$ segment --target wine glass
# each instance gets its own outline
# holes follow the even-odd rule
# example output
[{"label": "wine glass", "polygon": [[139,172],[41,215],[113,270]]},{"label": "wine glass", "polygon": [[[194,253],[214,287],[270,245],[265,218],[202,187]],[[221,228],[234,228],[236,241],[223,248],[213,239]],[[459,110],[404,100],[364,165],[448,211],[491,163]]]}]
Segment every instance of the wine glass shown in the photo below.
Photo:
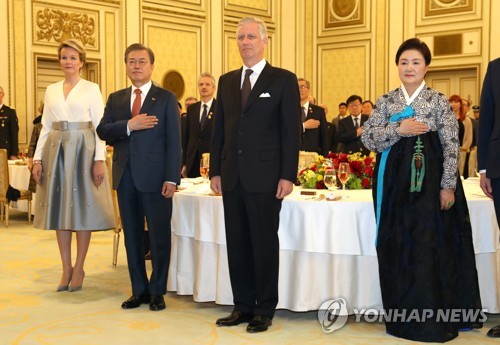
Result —
[{"label": "wine glass", "polygon": [[209,163],[208,159],[204,158],[201,158],[200,161],[200,174],[203,178],[204,181],[208,181],[209,171]]},{"label": "wine glass", "polygon": [[336,176],[335,171],[331,169],[327,169],[326,171],[325,169],[324,179],[324,183],[328,190],[331,191],[335,189],[336,183]]},{"label": "wine glass", "polygon": [[343,162],[339,164],[338,173],[338,177],[343,187],[342,189],[345,191],[345,186],[350,177],[350,168],[349,163],[345,162]]}]

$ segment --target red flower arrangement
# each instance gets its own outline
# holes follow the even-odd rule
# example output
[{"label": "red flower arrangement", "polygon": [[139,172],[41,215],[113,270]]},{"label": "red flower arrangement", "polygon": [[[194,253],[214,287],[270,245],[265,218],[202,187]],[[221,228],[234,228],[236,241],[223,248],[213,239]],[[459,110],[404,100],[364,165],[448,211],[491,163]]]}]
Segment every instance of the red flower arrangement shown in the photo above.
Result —
[{"label": "red flower arrangement", "polygon": [[338,168],[340,162],[348,162],[350,167],[351,172],[350,177],[346,184],[347,189],[372,189],[372,182],[374,171],[375,160],[373,154],[369,156],[364,156],[359,152],[353,154],[337,153],[330,153],[324,158],[332,161],[335,170],[339,169]]}]

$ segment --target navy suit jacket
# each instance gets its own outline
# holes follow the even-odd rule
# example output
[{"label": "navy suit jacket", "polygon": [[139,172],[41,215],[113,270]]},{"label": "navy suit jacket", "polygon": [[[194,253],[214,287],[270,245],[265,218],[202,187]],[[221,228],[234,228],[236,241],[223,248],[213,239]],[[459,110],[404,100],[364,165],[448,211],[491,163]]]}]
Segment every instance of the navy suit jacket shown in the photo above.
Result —
[{"label": "navy suit jacket", "polygon": [[301,117],[300,98],[296,75],[289,71],[274,67],[267,63],[251,91],[245,108],[241,110],[241,82],[242,68],[227,73],[221,76],[218,83],[217,110],[213,126],[210,156],[210,176],[221,176],[222,191],[230,191],[234,189],[239,179],[243,188],[254,193],[275,193],[279,179],[296,181],[301,130]]},{"label": "navy suit jacket", "polygon": [[123,89],[111,94],[108,99],[102,120],[96,130],[100,138],[114,147],[112,172],[113,176],[113,188],[117,190],[125,167],[129,163],[136,188],[142,192],[160,192],[165,181],[180,183],[181,158],[180,120],[178,108],[177,99],[172,93],[153,84],[143,103],[140,114],[155,115],[158,119],[158,124],[152,129],[133,131],[127,136],[127,123],[131,118],[131,87]]},{"label": "navy suit jacket", "polygon": [[302,139],[301,150],[305,151],[314,152],[324,156],[328,154],[329,150],[329,131],[327,122],[325,112],[323,108],[312,104],[310,104],[307,111],[307,115],[306,120],[310,119],[314,119],[320,121],[320,126],[316,128],[312,129],[307,129],[303,132]]},{"label": "navy suit jacket", "polygon": [[210,144],[213,118],[216,112],[216,99],[214,99],[208,112],[206,124],[203,130],[201,129],[200,122],[200,117],[201,101],[195,103],[188,107],[186,118],[186,124],[182,134],[183,150],[182,163],[186,165],[186,171],[189,172],[193,166],[196,160],[200,159],[200,154],[210,152]]},{"label": "navy suit jacket", "polygon": [[486,174],[488,178],[500,178],[500,57],[489,63],[486,75],[484,81],[481,95],[479,124],[478,135],[478,151],[477,155],[478,163],[478,169],[482,170],[486,169]]},{"label": "navy suit jacket", "polygon": [[[362,152],[363,155],[369,155],[370,151],[365,147],[361,141],[361,137],[357,137],[356,129],[355,128],[351,114],[338,122],[338,130],[336,134],[336,140],[343,144],[343,152],[348,153]],[[360,127],[369,119],[369,115],[361,115]]]}]

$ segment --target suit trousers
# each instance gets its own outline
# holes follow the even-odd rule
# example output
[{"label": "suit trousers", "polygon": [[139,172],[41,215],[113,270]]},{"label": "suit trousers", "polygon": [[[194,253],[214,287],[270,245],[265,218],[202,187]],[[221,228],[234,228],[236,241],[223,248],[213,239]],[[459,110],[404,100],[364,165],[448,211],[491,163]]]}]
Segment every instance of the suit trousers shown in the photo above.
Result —
[{"label": "suit trousers", "polygon": [[[127,163],[118,187],[117,191],[120,214],[123,226],[129,273],[132,285],[133,295],[142,295],[146,294],[157,295],[165,295],[170,260],[171,244],[171,229],[172,199],[166,199],[161,194],[161,189],[156,192],[141,192],[135,186],[129,163]],[[147,276],[143,245],[144,227],[144,216],[147,222],[151,255],[152,273],[149,281]]]},{"label": "suit trousers", "polygon": [[500,227],[500,177],[496,178],[492,178],[491,180],[491,184],[493,195],[494,204],[496,216],[499,227]]},{"label": "suit trousers", "polygon": [[190,168],[190,170],[186,172],[188,178],[194,178],[199,177],[201,176],[200,171],[200,165],[201,155],[198,150],[196,152],[194,161]]},{"label": "suit trousers", "polygon": [[273,318],[278,299],[279,253],[279,240],[278,236],[279,220],[279,215],[281,208],[282,200],[276,199],[275,193],[251,193],[243,188],[239,180],[234,190],[230,191],[223,191],[223,199],[229,271],[234,300],[235,310],[252,315],[263,315]]}]

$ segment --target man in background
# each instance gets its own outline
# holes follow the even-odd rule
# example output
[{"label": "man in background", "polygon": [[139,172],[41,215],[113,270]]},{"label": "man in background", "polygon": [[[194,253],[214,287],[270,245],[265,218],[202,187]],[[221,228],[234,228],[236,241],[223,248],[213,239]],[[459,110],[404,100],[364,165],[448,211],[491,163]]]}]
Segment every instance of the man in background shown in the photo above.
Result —
[{"label": "man in background", "polygon": [[360,152],[364,155],[369,155],[370,151],[364,146],[360,139],[363,131],[363,124],[369,119],[369,115],[361,115],[362,99],[359,95],[351,95],[346,102],[350,115],[339,121],[338,130],[336,134],[336,140],[344,145],[344,153],[351,153]]},{"label": "man in background", "polygon": [[339,143],[337,139],[336,134],[338,130],[338,124],[340,120],[348,116],[347,111],[347,105],[345,102],[341,102],[340,104],[339,102],[338,108],[339,114],[332,121],[332,125],[330,128],[330,150],[333,152],[342,152],[343,148],[343,144]]},{"label": "man in background", "polygon": [[182,167],[181,176],[191,178],[200,177],[200,161],[202,154],[210,152],[210,143],[213,119],[216,109],[216,103],[214,98],[214,94],[216,89],[215,83],[215,78],[209,73],[202,73],[198,81],[198,85],[201,101],[195,103],[189,106],[187,110],[186,123],[182,137],[183,146],[182,163]]},{"label": "man in background", "polygon": [[17,114],[15,110],[4,104],[3,100],[5,95],[3,87],[0,87],[0,148],[7,150],[7,158],[13,160],[18,158],[19,151],[18,146],[18,131],[19,131]]},{"label": "man in background", "polygon": [[315,152],[326,157],[329,151],[329,136],[326,116],[324,108],[317,106],[310,102],[309,98],[310,94],[310,83],[303,78],[299,78],[298,83],[300,94],[302,125],[303,127],[301,149],[302,151]]}]

